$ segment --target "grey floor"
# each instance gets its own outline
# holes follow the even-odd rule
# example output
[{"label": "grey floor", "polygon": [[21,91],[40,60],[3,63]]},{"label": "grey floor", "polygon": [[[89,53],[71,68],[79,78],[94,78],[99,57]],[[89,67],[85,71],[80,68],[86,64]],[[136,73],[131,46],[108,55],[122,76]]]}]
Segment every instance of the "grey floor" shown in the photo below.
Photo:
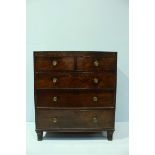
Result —
[{"label": "grey floor", "polygon": [[35,131],[35,126],[34,122],[27,122],[27,155],[103,155],[127,155],[129,154],[128,149],[128,122],[117,122],[115,125],[115,131],[113,137],[113,141],[107,141],[106,136],[106,132],[95,134],[65,134],[61,133],[57,134],[51,133],[44,133],[44,136],[43,141],[37,141],[37,137]]}]

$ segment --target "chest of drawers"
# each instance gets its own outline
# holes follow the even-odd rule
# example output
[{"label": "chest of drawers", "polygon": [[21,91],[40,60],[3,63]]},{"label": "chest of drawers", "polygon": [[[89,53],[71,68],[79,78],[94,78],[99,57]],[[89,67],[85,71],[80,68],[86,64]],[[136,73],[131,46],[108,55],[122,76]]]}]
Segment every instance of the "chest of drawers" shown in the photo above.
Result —
[{"label": "chest of drawers", "polygon": [[76,51],[34,51],[34,89],[35,109],[35,113],[36,131],[38,140],[42,140],[43,136],[43,131],[58,132],[98,132],[107,131],[107,139],[112,140],[114,130],[115,118],[116,87],[117,75],[117,52],[102,52],[94,51],[96,52]]}]

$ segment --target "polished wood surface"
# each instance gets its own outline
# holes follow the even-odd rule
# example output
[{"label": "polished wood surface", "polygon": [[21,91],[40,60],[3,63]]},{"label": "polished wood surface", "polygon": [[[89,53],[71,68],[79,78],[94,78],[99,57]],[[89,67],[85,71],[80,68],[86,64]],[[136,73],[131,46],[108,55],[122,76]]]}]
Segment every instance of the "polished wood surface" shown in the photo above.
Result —
[{"label": "polished wood surface", "polygon": [[[38,73],[36,74],[36,78],[35,85],[36,83],[36,88],[115,88],[115,73],[111,72],[98,72],[94,74],[94,72],[81,73],[77,72],[71,73],[53,72],[45,72],[43,73]],[[95,82],[95,79],[99,81]]]},{"label": "polished wood surface", "polygon": [[37,56],[35,65],[36,71],[50,71],[65,70],[73,70],[74,68],[74,59],[73,57],[69,57],[65,56],[67,57],[38,57]]},{"label": "polished wood surface", "polygon": [[117,52],[79,51],[34,51],[34,88],[35,110],[36,129],[38,140],[42,140],[43,131],[62,132],[96,132],[107,131],[107,136],[108,140],[112,140],[112,137],[114,129],[116,100],[116,92],[117,70]]},{"label": "polished wood surface", "polygon": [[109,109],[111,110],[48,110],[44,109],[44,110],[39,109],[38,111],[37,109],[37,129],[42,130],[43,130],[46,128],[47,130],[58,129],[58,130],[61,129],[67,130],[69,128],[73,129],[78,130],[82,129],[87,128],[87,130],[97,128],[101,130],[108,129],[113,129],[114,115],[114,114],[113,110]]},{"label": "polished wood surface", "polygon": [[57,92],[52,90],[39,90],[41,91],[37,91],[37,106],[42,107],[61,107],[59,108],[66,107],[75,107],[73,108],[80,107],[109,107],[109,106],[113,107],[114,105],[114,95],[115,95],[113,91],[102,91],[98,92],[94,91],[91,92],[85,91],[78,93],[80,92],[75,92],[69,91],[71,92],[61,91]]},{"label": "polished wood surface", "polygon": [[107,57],[104,57],[104,54],[102,57],[102,55],[99,57],[95,57],[95,56],[93,57],[89,56],[91,57],[87,57],[81,56],[82,57],[77,57],[77,70],[86,71],[96,71],[111,70],[115,70],[115,57],[111,56]]}]

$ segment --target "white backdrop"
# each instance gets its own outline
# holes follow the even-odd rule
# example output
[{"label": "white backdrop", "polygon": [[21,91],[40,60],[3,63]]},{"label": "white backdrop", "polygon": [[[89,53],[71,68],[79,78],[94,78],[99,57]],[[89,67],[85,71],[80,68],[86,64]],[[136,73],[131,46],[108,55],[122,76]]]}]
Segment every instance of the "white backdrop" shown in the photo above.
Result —
[{"label": "white backdrop", "polygon": [[40,50],[86,50],[111,51],[113,50],[118,52],[118,71],[117,92],[116,121],[128,121],[128,107],[129,101],[128,96],[128,83],[129,79],[128,68],[128,53],[129,49],[128,42],[128,0],[27,0],[27,44],[26,42],[27,49],[26,58],[27,85],[26,89],[27,109],[27,121],[34,121],[34,112],[33,79],[33,51]]}]

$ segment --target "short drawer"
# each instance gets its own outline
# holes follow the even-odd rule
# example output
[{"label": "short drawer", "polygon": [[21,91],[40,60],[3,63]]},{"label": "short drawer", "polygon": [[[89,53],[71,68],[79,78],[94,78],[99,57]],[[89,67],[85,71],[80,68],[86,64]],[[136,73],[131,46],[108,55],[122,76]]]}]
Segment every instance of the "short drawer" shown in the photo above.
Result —
[{"label": "short drawer", "polygon": [[62,73],[58,72],[60,73],[40,73],[36,74],[36,78],[35,83],[36,88],[115,88],[116,81],[116,77],[114,72],[110,72],[92,73]]},{"label": "short drawer", "polygon": [[107,57],[107,56],[100,55],[100,57],[88,57],[90,56],[84,57],[86,56],[77,57],[77,70],[84,71],[97,71],[101,70],[99,71],[104,70],[115,70],[116,68],[116,60],[115,56],[111,56]]},{"label": "short drawer", "polygon": [[106,129],[112,129],[114,126],[114,110],[109,109],[107,110],[56,110],[38,109],[37,112],[37,124],[36,122],[37,129],[51,130],[54,129],[89,129],[87,130],[96,129],[101,129],[99,130]]},{"label": "short drawer", "polygon": [[88,91],[79,91],[81,92],[65,91],[39,90],[36,93],[37,97],[36,102],[38,107],[55,107],[59,108],[72,107],[76,108],[77,107],[110,107],[114,106],[114,92],[112,91],[106,91],[100,92],[94,91],[96,92]]},{"label": "short drawer", "polygon": [[35,57],[35,71],[53,71],[64,70],[62,71],[67,70],[73,70],[74,68],[74,57],[68,56],[64,56],[66,57]]}]

